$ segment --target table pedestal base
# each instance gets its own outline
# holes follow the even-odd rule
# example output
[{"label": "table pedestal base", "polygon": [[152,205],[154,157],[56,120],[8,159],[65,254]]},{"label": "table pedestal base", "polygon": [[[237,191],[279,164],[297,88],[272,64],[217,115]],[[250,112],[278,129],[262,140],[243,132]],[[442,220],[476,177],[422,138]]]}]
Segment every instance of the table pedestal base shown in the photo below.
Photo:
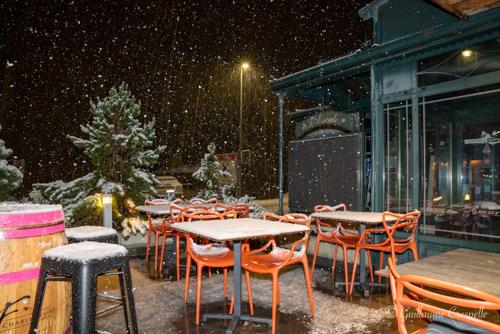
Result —
[{"label": "table pedestal base", "polygon": [[207,321],[209,319],[214,319],[231,320],[231,321],[225,332],[227,334],[232,334],[236,328],[239,321],[247,321],[251,322],[264,323],[272,327],[272,319],[261,317],[256,317],[247,315],[243,315],[237,316],[229,314],[203,314],[202,318],[203,322]]}]

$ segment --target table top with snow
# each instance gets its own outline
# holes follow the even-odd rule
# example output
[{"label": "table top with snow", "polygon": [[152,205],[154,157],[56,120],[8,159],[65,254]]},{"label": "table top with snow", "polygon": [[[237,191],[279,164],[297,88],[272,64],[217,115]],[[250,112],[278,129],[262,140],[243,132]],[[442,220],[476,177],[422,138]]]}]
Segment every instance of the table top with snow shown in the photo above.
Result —
[{"label": "table top with snow", "polygon": [[[381,224],[383,221],[383,212],[370,212],[348,211],[334,211],[332,212],[327,212],[313,213],[310,217],[322,220],[331,220],[349,222],[365,224]],[[386,216],[386,221],[395,221],[397,218],[390,216]]]},{"label": "table top with snow", "polygon": [[31,203],[22,203],[6,202],[4,203],[0,203],[0,215],[21,214],[27,214],[36,213],[49,212],[62,211],[62,206],[60,205],[33,204]]},{"label": "table top with snow", "polygon": [[217,241],[222,241],[241,240],[260,237],[274,236],[286,234],[302,233],[310,230],[307,226],[299,224],[295,224],[249,218],[242,218],[238,219],[216,220],[202,221],[198,221],[183,223],[177,223],[172,225],[173,228],[182,232],[196,235]]}]

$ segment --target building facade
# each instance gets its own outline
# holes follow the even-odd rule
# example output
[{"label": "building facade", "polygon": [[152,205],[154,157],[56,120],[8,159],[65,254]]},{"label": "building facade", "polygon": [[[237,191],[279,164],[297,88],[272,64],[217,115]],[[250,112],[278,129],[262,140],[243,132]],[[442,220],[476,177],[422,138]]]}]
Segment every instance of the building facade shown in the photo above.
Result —
[{"label": "building facade", "polygon": [[[458,247],[500,251],[500,7],[476,8],[461,16],[447,11],[431,2],[420,0],[381,0],[373,2],[359,11],[360,16],[373,24],[373,44],[348,55],[272,81],[271,86],[280,99],[282,127],[287,120],[285,112],[290,101],[307,101],[313,111],[302,113],[298,123],[314,123],[322,112],[351,114],[359,121],[349,134],[358,134],[360,158],[358,187],[353,187],[361,201],[356,208],[377,211],[407,212],[418,208],[422,213],[419,235],[420,250],[423,256]],[[323,131],[313,139],[321,141],[340,135],[334,131]],[[284,186],[283,160],[281,166],[281,190]],[[285,149],[284,134],[281,130],[281,149]],[[335,152],[336,159],[342,159],[342,152]],[[291,118],[298,117],[295,110]]]}]

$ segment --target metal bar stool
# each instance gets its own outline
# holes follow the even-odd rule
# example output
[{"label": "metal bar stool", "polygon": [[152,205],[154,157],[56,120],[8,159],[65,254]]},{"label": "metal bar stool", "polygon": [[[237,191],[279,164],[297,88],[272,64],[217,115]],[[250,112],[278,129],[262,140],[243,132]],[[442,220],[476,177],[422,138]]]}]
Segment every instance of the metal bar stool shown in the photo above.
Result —
[{"label": "metal bar stool", "polygon": [[[128,252],[125,247],[112,244],[86,241],[57,247],[46,251],[42,257],[40,274],[37,289],[30,329],[30,333],[36,333],[39,321],[47,280],[72,278],[72,319],[73,333],[78,334],[95,333],[97,276],[104,274],[115,274],[119,275],[121,294],[120,300],[124,310],[124,315],[128,333],[131,333],[130,326],[132,324],[132,333],[139,333],[137,323],[128,256]],[[131,320],[129,324],[129,313]]]}]

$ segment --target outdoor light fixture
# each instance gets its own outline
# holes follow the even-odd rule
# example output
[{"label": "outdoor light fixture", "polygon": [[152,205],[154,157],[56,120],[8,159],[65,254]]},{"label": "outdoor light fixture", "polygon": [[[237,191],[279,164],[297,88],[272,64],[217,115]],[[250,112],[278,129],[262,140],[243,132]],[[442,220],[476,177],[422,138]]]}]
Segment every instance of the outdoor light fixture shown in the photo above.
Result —
[{"label": "outdoor light fixture", "polygon": [[103,215],[103,221],[104,227],[107,227],[112,228],[112,203],[113,199],[111,194],[104,194],[102,195]]},{"label": "outdoor light fixture", "polygon": [[471,200],[471,196],[470,193],[466,193],[464,196],[464,201],[470,201]]},{"label": "outdoor light fixture", "polygon": [[242,63],[241,67],[244,69],[248,69],[250,65],[248,64],[250,63],[245,62],[243,63]]},{"label": "outdoor light fixture", "polygon": [[473,52],[473,51],[469,49],[466,49],[461,52],[461,53],[463,57],[467,58],[472,56]]}]

